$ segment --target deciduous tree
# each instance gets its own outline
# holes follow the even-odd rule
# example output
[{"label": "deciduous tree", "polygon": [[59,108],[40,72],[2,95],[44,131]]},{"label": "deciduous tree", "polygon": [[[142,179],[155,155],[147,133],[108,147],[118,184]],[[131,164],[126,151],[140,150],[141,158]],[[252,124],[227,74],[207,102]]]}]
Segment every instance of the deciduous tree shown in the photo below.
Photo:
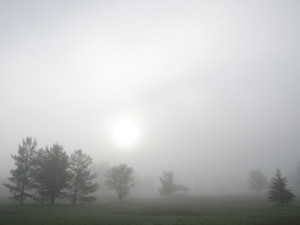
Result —
[{"label": "deciduous tree", "polygon": [[125,164],[121,164],[113,167],[107,171],[105,175],[106,179],[106,185],[116,192],[120,201],[126,196],[130,193],[130,189],[134,186],[134,172],[133,168],[130,167]]},{"label": "deciduous tree", "polygon": [[165,195],[169,197],[171,195],[176,191],[176,185],[174,183],[174,175],[172,171],[163,171],[163,174],[161,178],[160,176],[160,181],[162,186],[159,188],[160,194],[161,195]]},{"label": "deciduous tree", "polygon": [[248,180],[248,184],[251,190],[256,190],[258,194],[259,193],[261,189],[266,188],[267,186],[267,179],[263,172],[261,170],[257,169],[258,170],[251,171],[249,174]]}]

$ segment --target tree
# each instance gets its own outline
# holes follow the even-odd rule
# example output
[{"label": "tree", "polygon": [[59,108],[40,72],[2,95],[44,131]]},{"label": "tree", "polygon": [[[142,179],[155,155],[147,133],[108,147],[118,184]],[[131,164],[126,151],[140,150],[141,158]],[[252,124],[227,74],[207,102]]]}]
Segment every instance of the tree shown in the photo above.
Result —
[{"label": "tree", "polygon": [[131,188],[135,185],[134,180],[134,175],[133,177],[134,172],[133,168],[129,167],[125,164],[121,164],[113,167],[107,171],[105,175],[106,179],[106,185],[108,186],[117,193],[119,199],[121,202],[123,198],[130,193],[130,188]]},{"label": "tree", "polygon": [[35,174],[35,178],[37,185],[39,194],[41,199],[41,204],[45,200],[49,199],[51,205],[54,205],[57,197],[63,194],[62,190],[68,187],[68,183],[71,177],[69,170],[68,172],[69,164],[69,160],[68,156],[61,145],[55,144],[51,148],[46,147],[45,150],[41,149],[39,151],[36,163],[37,170]]},{"label": "tree", "polygon": [[294,200],[295,196],[294,195],[291,191],[286,188],[287,184],[287,180],[286,178],[282,178],[282,176],[279,169],[277,167],[277,172],[275,173],[275,177],[272,178],[271,182],[271,186],[269,192],[269,199],[270,201],[278,203],[281,206],[290,202]]},{"label": "tree", "polygon": [[12,183],[4,183],[4,186],[8,188],[13,194],[12,198],[17,201],[22,205],[23,205],[25,198],[31,196],[26,190],[30,189],[31,175],[33,168],[33,163],[36,153],[36,149],[37,143],[36,139],[32,139],[31,137],[27,137],[26,139],[22,141],[22,145],[19,145],[18,154],[10,156],[15,160],[16,169],[10,170],[11,176],[7,179]]},{"label": "tree", "polygon": [[187,195],[189,191],[190,191],[192,190],[188,187],[184,185],[175,185],[175,190],[177,194],[178,192],[182,194]]},{"label": "tree", "polygon": [[82,150],[75,150],[73,154],[71,154],[69,163],[72,176],[70,183],[71,194],[72,204],[76,204],[78,200],[82,203],[85,202],[89,202],[97,200],[94,196],[87,196],[91,193],[95,192],[98,188],[98,184],[92,181],[96,178],[96,174],[91,174],[91,171],[92,159],[90,156],[83,153]]},{"label": "tree", "polygon": [[162,186],[160,189],[159,187],[160,195],[165,195],[169,197],[171,195],[176,191],[176,185],[174,183],[174,178],[173,180],[174,175],[172,171],[163,171],[163,175],[164,176],[160,177],[160,181]]},{"label": "tree", "polygon": [[250,189],[255,190],[259,193],[261,189],[266,188],[267,186],[267,179],[263,172],[261,170],[257,169],[257,170],[252,171],[249,173],[248,182]]},{"label": "tree", "polygon": [[47,177],[48,173],[47,173],[45,164],[46,160],[46,152],[45,150],[41,148],[37,153],[37,154],[34,160],[34,169],[32,174],[33,178],[33,182],[31,184],[32,189],[35,190],[35,194],[33,195],[33,199],[37,201],[40,201],[41,205],[43,205],[45,201],[49,201],[50,199],[50,192],[47,188],[46,185],[47,181],[49,178]]}]

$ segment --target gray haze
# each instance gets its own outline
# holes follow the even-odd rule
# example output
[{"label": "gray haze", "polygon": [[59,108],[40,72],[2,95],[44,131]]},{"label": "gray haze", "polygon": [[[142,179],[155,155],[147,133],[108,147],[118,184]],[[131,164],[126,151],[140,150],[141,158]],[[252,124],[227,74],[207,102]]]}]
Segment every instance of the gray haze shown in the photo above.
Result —
[{"label": "gray haze", "polygon": [[[250,170],[261,169],[270,178],[278,166],[286,176],[297,168],[300,158],[300,62],[300,1],[100,1],[2,1],[0,3],[0,131],[0,177],[6,177],[13,164],[10,154],[16,153],[23,138],[27,136],[36,137],[39,148],[59,142],[69,154],[76,149],[81,149],[92,156],[95,163],[107,162],[111,165],[124,162],[133,167],[138,175],[157,181],[162,170],[173,170],[177,181],[193,188],[198,187],[204,192],[212,187],[221,188],[230,185],[242,188]],[[111,130],[114,123],[123,118],[133,121],[138,128],[139,140],[128,149],[118,145],[112,139]]]}]

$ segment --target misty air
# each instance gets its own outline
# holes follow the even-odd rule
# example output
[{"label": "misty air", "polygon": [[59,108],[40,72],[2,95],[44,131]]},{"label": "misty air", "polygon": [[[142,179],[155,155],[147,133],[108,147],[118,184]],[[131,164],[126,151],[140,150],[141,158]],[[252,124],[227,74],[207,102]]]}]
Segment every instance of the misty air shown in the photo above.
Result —
[{"label": "misty air", "polygon": [[0,5],[0,179],[0,225],[31,224],[149,224],[256,224],[260,225],[300,224],[300,56],[300,2],[291,0],[243,1],[168,0],[138,1],[64,1],[9,1],[1,0]]}]

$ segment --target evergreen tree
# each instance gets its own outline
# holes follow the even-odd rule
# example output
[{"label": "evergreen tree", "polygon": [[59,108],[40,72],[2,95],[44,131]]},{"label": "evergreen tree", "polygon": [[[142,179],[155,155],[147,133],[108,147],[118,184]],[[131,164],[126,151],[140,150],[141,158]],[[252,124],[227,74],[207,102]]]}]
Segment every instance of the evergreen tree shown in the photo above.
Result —
[{"label": "evergreen tree", "polygon": [[176,191],[176,185],[174,183],[174,175],[172,171],[163,171],[163,175],[164,176],[160,177],[160,181],[162,185],[162,187],[158,190],[160,191],[160,195],[165,195],[169,197],[171,195]]},{"label": "evergreen tree", "polygon": [[90,156],[83,153],[82,150],[77,150],[70,156],[70,160],[69,163],[72,176],[72,178],[70,182],[70,187],[71,191],[70,193],[72,201],[72,204],[76,204],[78,200],[82,203],[87,202],[95,201],[97,199],[93,196],[88,196],[89,194],[94,192],[96,191],[98,187],[97,183],[96,183],[92,181],[96,178],[96,174],[91,174],[91,171],[92,159]]},{"label": "evergreen tree", "polygon": [[15,160],[16,169],[10,171],[11,175],[8,179],[11,183],[4,183],[4,186],[8,188],[11,193],[13,194],[12,199],[16,200],[22,205],[26,197],[30,197],[31,196],[26,190],[30,189],[31,175],[33,168],[33,162],[36,155],[36,149],[37,143],[36,139],[32,139],[31,137],[27,137],[26,139],[22,141],[22,145],[19,145],[18,154],[10,156]]},{"label": "evergreen tree", "polygon": [[120,164],[119,166],[115,166],[108,170],[105,175],[106,177],[106,185],[116,192],[120,201],[122,201],[123,198],[130,193],[130,187],[131,189],[134,185],[134,175],[133,177],[134,172],[133,168],[129,167],[125,164]]},{"label": "evergreen tree", "polygon": [[55,144],[51,148],[46,147],[45,150],[40,149],[35,164],[36,169],[35,176],[35,186],[42,204],[45,200],[49,200],[51,205],[54,205],[56,198],[66,193],[61,192],[68,187],[68,183],[71,177],[69,170],[68,172],[69,164],[69,158],[61,145]]},{"label": "evergreen tree", "polygon": [[48,178],[47,176],[45,164],[46,152],[45,150],[41,148],[37,153],[37,154],[34,161],[34,169],[32,174],[33,178],[33,182],[31,183],[31,187],[35,190],[35,194],[33,195],[33,199],[40,202],[41,204],[42,205],[50,200],[50,191],[47,189],[46,184]]},{"label": "evergreen tree", "polygon": [[269,192],[269,199],[270,201],[278,203],[281,206],[290,202],[294,200],[295,196],[294,195],[291,191],[286,188],[287,184],[286,186],[287,179],[286,178],[282,178],[282,176],[279,169],[278,168],[276,174],[275,172],[275,177],[272,178],[271,185]]}]

